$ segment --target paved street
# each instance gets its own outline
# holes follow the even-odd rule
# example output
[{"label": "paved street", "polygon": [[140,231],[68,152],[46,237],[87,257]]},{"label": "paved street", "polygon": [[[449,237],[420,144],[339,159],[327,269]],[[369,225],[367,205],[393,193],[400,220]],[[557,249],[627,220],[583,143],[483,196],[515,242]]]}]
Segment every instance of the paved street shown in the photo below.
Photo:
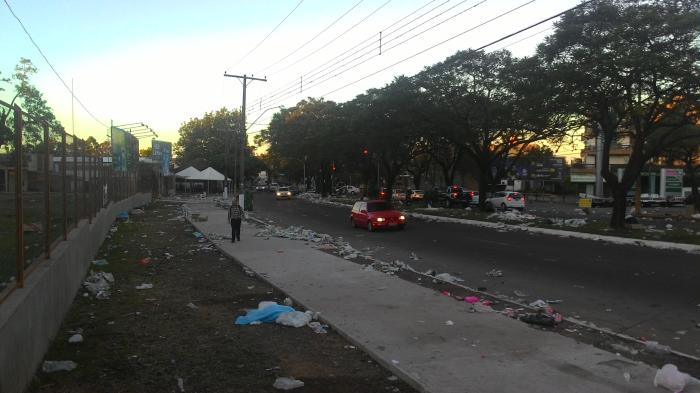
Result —
[{"label": "paved street", "polygon": [[[488,288],[488,292],[516,297],[514,291],[525,293],[528,300],[545,299],[559,299],[564,302],[557,306],[565,315],[574,317],[636,337],[643,337],[669,345],[675,349],[696,356],[700,355],[700,297],[698,281],[700,277],[700,256],[682,252],[666,251],[518,232],[504,232],[458,224],[411,221],[404,231],[374,232],[352,228],[348,221],[349,208],[320,205],[301,200],[276,201],[271,194],[257,193],[255,197],[255,213],[257,217],[270,220],[281,226],[296,225],[335,236],[342,236],[357,249],[372,249],[376,258],[389,261],[399,259],[422,271],[430,269],[453,274],[463,278],[467,286]],[[503,277],[493,278],[486,275],[492,269],[503,270]],[[418,260],[409,259],[411,251],[418,256]]]}]

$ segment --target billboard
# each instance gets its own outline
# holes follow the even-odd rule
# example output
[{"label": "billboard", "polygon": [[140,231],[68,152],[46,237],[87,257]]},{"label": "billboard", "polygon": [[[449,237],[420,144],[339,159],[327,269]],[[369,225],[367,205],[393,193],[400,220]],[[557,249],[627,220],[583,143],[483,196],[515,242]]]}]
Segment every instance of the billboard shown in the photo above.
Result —
[{"label": "billboard", "polygon": [[112,164],[115,171],[126,172],[134,172],[137,170],[139,155],[139,143],[138,139],[126,131],[117,127],[111,127],[112,160]]},{"label": "billboard", "polygon": [[152,140],[152,159],[161,162],[162,175],[166,176],[170,175],[170,167],[172,155],[172,143],[163,141]]}]

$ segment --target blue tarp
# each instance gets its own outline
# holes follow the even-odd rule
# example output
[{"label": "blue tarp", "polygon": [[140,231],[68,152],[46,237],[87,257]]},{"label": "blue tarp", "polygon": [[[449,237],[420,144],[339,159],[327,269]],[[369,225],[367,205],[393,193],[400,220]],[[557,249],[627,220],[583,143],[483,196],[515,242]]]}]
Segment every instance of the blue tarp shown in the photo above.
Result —
[{"label": "blue tarp", "polygon": [[244,325],[249,324],[256,321],[265,322],[274,322],[280,314],[289,312],[293,312],[296,310],[294,308],[287,306],[274,304],[260,309],[249,310],[247,315],[238,317],[235,321],[235,324],[240,325]]},{"label": "blue tarp", "polygon": [[117,216],[117,219],[123,220],[127,220],[129,219],[129,215],[128,212],[124,211],[123,212],[119,212]]}]

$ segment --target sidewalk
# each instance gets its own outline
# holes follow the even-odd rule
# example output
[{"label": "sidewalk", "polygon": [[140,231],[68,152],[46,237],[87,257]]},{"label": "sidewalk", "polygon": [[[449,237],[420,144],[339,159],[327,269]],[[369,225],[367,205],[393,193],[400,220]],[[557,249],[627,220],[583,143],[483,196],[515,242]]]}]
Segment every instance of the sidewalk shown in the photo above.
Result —
[{"label": "sidewalk", "polygon": [[[264,277],[272,284],[307,308],[320,313],[325,322],[362,348],[378,361],[419,389],[433,393],[444,392],[514,393],[528,391],[561,393],[566,392],[660,392],[665,390],[652,386],[655,369],[556,334],[538,330],[498,314],[485,312],[469,313],[467,303],[459,302],[428,289],[376,271],[364,271],[356,264],[312,248],[302,242],[284,239],[255,237],[257,227],[243,223],[242,242],[214,241],[224,252]],[[209,221],[192,223],[203,233],[230,236],[225,210],[209,205],[190,206],[192,212],[206,214]]]}]

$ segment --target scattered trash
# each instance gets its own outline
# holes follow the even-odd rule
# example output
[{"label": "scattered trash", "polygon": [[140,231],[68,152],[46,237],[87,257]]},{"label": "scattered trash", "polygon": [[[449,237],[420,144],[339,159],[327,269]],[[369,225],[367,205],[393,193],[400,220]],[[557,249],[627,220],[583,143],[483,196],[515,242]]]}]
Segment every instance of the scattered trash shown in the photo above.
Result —
[{"label": "scattered trash", "polygon": [[109,264],[105,259],[98,259],[100,260],[96,260],[92,261],[92,264],[96,266],[101,266],[99,267],[105,266]]},{"label": "scattered trash", "polygon": [[320,334],[326,334],[327,332],[326,328],[329,326],[325,325],[324,325],[319,322],[309,322],[308,325],[315,333]]},{"label": "scattered trash", "polygon": [[151,259],[147,257],[146,258],[142,258],[137,261],[138,264],[142,266],[147,266],[151,263]]},{"label": "scattered trash", "polygon": [[434,276],[437,279],[452,283],[461,282],[465,281],[464,280],[460,278],[454,276],[448,273],[442,273]]},{"label": "scattered trash", "polygon": [[409,256],[410,259],[415,260],[419,260],[419,257],[413,252],[411,252]]},{"label": "scattered trash", "polygon": [[690,375],[679,371],[676,365],[671,364],[667,364],[657,371],[653,383],[655,387],[662,387],[672,391],[672,392],[677,393],[682,392],[688,383],[694,379]]},{"label": "scattered trash", "polygon": [[671,224],[666,224],[666,226],[665,226],[667,230],[671,230],[673,229],[673,225]]},{"label": "scattered trash", "polygon": [[626,381],[626,382],[630,382],[631,378],[631,376],[629,372],[625,372],[624,371],[623,376]]},{"label": "scattered trash", "polygon": [[671,352],[671,348],[668,346],[660,344],[656,341],[646,341],[645,344],[645,349],[649,352],[655,353],[658,354],[667,354]]},{"label": "scattered trash", "polygon": [[129,220],[129,216],[128,212],[124,211],[119,213],[118,212],[116,219],[122,221],[127,221]]},{"label": "scattered trash", "polygon": [[177,382],[178,388],[180,391],[181,392],[185,392],[184,385],[184,380],[181,378],[177,378]]},{"label": "scattered trash", "polygon": [[204,238],[204,235],[202,233],[198,232],[193,232],[193,236],[198,239]]},{"label": "scattered trash", "polygon": [[495,277],[502,277],[503,275],[502,271],[500,270],[493,269],[485,274],[488,276]]},{"label": "scattered trash", "polygon": [[552,316],[548,315],[544,313],[538,313],[534,314],[530,314],[520,317],[520,320],[527,323],[532,324],[544,326],[549,326],[551,327],[557,325],[556,319]]},{"label": "scattered trash", "polygon": [[114,278],[111,273],[103,272],[96,272],[90,271],[89,275],[86,280],[83,284],[87,291],[89,292],[98,299],[102,300],[109,299],[110,295],[110,283],[114,283]]},{"label": "scattered trash", "polygon": [[392,376],[387,377],[387,380],[394,382],[394,381],[398,381],[399,378],[396,376],[392,375]]},{"label": "scattered trash", "polygon": [[135,287],[135,289],[140,290],[148,289],[152,289],[153,288],[153,284],[146,283],[142,283],[142,284]]},{"label": "scattered trash", "polygon": [[526,295],[524,292],[517,290],[515,290],[513,291],[515,295],[521,298],[527,297],[527,293]]},{"label": "scattered trash", "polygon": [[472,304],[477,303],[479,302],[479,298],[475,296],[468,296],[464,298],[464,302],[465,301]]},{"label": "scattered trash", "polygon": [[273,387],[280,390],[291,390],[302,387],[303,387],[305,383],[292,377],[279,377],[274,381]]},{"label": "scattered trash", "polygon": [[535,301],[529,304],[530,307],[537,308],[544,308],[548,306],[548,303],[543,300],[538,299],[538,300]]},{"label": "scattered trash", "polygon": [[622,344],[614,343],[610,345],[612,346],[611,347],[617,351],[622,352],[630,353],[632,355],[636,355],[640,352],[637,350]]},{"label": "scattered trash", "polygon": [[290,297],[286,297],[283,301],[283,303],[284,305],[292,307],[293,306],[293,302]]},{"label": "scattered trash", "polygon": [[558,304],[563,303],[563,300],[557,299],[553,299],[549,300],[545,300],[546,303],[551,304]]},{"label": "scattered trash", "polygon": [[445,325],[449,326],[453,326],[454,324],[454,322],[450,320],[447,320],[445,323]]},{"label": "scattered trash", "polygon": [[255,321],[266,322],[274,322],[282,314],[296,311],[291,307],[277,304],[273,302],[274,303],[266,306],[267,307],[249,310],[245,316],[239,316],[235,321],[235,325],[245,325]]},{"label": "scattered trash", "polygon": [[42,365],[42,371],[46,373],[50,373],[60,371],[72,371],[77,367],[77,363],[70,361],[44,361]]},{"label": "scattered trash", "polygon": [[68,340],[68,342],[72,344],[79,343],[83,342],[83,335],[78,333],[71,336]]},{"label": "scattered trash", "polygon": [[276,323],[284,325],[298,328],[307,325],[311,321],[312,317],[312,313],[310,312],[293,311],[280,314],[275,321]]},{"label": "scattered trash", "polygon": [[138,215],[146,213],[145,212],[143,209],[139,208],[135,208],[130,211],[130,214],[134,215]]},{"label": "scattered trash", "polygon": [[195,310],[199,308],[199,307],[194,304],[194,303],[191,302],[186,305],[186,306],[191,309]]}]

